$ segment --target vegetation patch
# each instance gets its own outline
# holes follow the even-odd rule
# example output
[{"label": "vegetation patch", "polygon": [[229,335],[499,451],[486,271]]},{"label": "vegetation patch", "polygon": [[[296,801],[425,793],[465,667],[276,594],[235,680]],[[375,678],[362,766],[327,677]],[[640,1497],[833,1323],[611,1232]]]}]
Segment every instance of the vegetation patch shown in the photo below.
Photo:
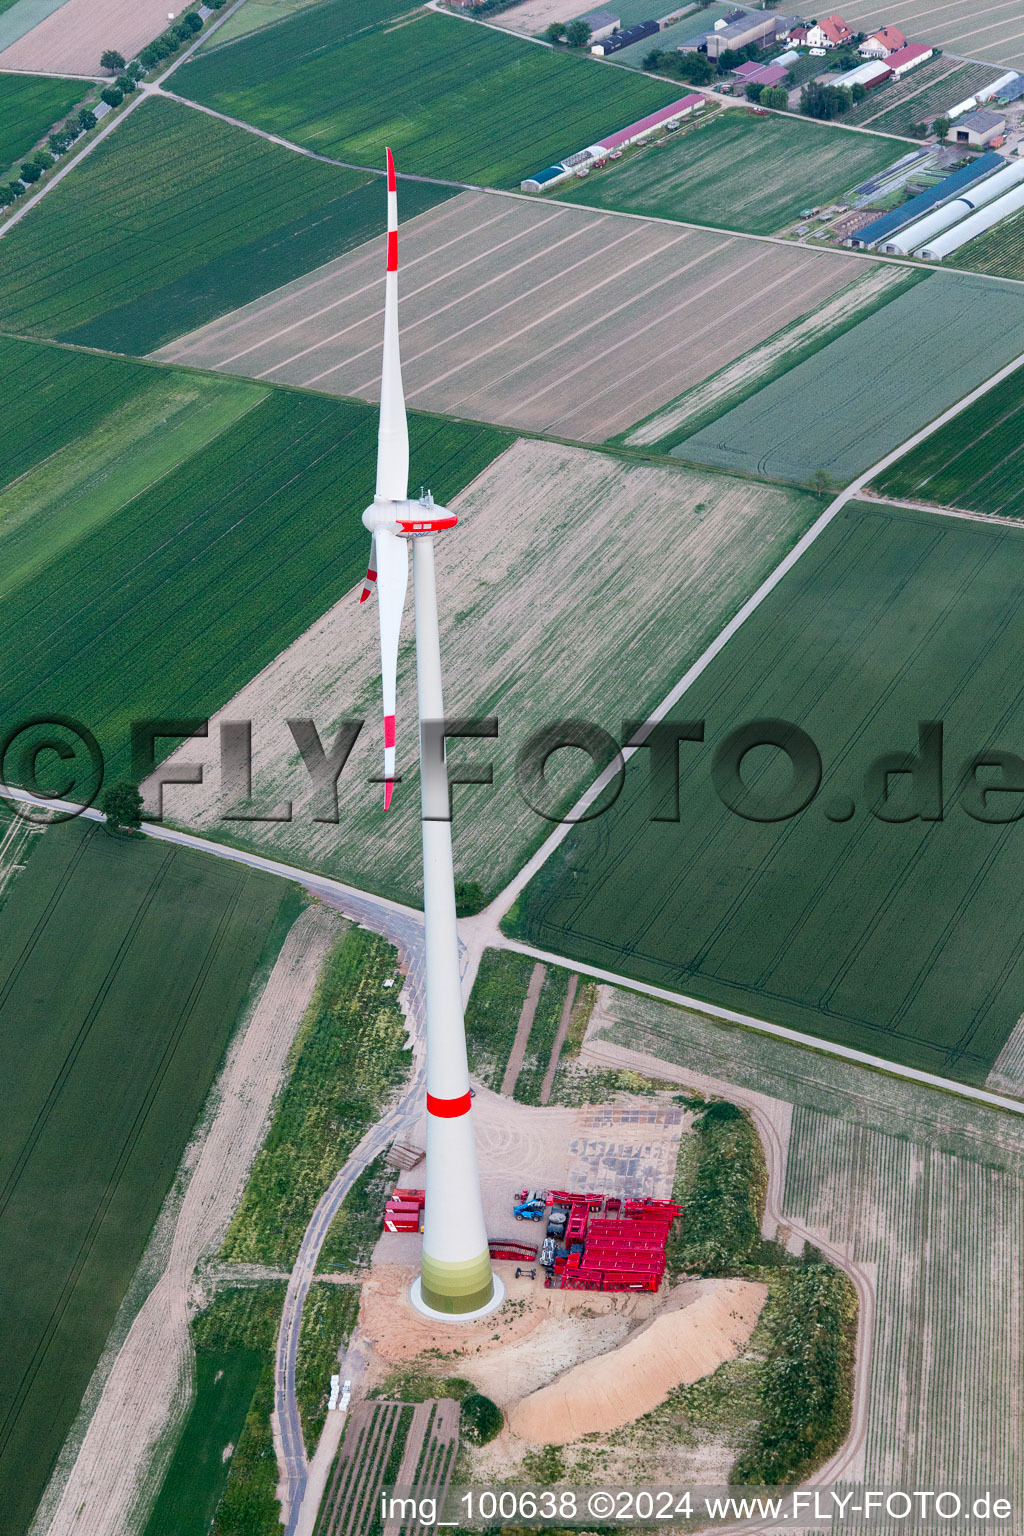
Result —
[{"label": "vegetation patch", "polygon": [[463,1439],[474,1445],[481,1446],[489,1443],[500,1433],[504,1422],[504,1416],[500,1408],[489,1398],[478,1392],[471,1392],[462,1399],[460,1414],[460,1433]]},{"label": "vegetation patch", "polygon": [[112,840],[94,825],[75,822],[47,827],[5,901],[0,939],[0,1073],[8,1086],[0,1220],[0,1287],[5,1299],[6,1370],[0,1390],[0,1501],[12,1531],[27,1525],[129,1285],[261,960],[284,938],[274,920],[290,888],[268,876],[146,840]]},{"label": "vegetation patch", "polygon": [[[145,102],[0,243],[0,321],[20,334],[57,337],[94,347],[142,355],[365,241],[383,226],[381,181],[298,154],[173,101],[157,98]],[[421,212],[452,195],[448,190],[411,184],[403,195],[403,218]]]},{"label": "vegetation patch", "polygon": [[399,1002],[401,982],[394,949],[378,936],[354,926],[346,931],[327,959],[313,1000],[297,1036],[289,1058],[290,1076],[277,1106],[266,1141],[255,1162],[239,1208],[229,1227],[222,1253],[227,1260],[292,1265],[315,1205],[366,1130],[376,1121],[392,1092],[405,1080],[411,1055],[406,1046],[406,1024]]},{"label": "vegetation patch", "polygon": [[358,1177],[339,1208],[332,1222],[318,1259],[318,1270],[322,1273],[327,1271],[348,1272],[368,1265],[374,1247],[381,1234],[383,1208],[395,1181],[395,1172],[381,1156],[374,1160]]},{"label": "vegetation patch", "polygon": [[534,963],[531,958],[507,950],[488,949],[483,954],[465,1014],[467,1045],[470,1071],[490,1088],[499,1091],[515,1039],[519,1019]]},{"label": "vegetation patch", "polygon": [[762,1260],[761,1222],[768,1177],[760,1139],[748,1115],[730,1102],[715,1100],[697,1111],[693,1133],[678,1172],[673,1197],[683,1203],[683,1214],[666,1247],[671,1272],[694,1272],[711,1276],[745,1274]]},{"label": "vegetation patch", "polygon": [[947,259],[946,265],[1018,280],[1024,279],[1024,214],[1018,213],[962,246]]},{"label": "vegetation patch", "polygon": [[[626,154],[621,161],[589,176],[577,186],[558,193],[571,202],[680,220],[756,234],[769,234],[790,224],[808,203],[825,204],[893,162],[900,146],[868,135],[850,135],[798,118],[780,115],[756,116],[732,109],[654,145]],[[769,184],[773,195],[764,196]]]},{"label": "vegetation patch", "polygon": [[514,1097],[520,1103],[539,1105],[541,1087],[550,1063],[550,1059],[572,973],[561,966],[548,965],[530,1032],[522,1065],[515,1084]]},{"label": "vegetation patch", "polygon": [[339,1370],[339,1350],[346,1344],[357,1319],[360,1293],[359,1286],[320,1282],[310,1286],[305,1299],[296,1362],[296,1398],[308,1455],[313,1455],[325,1420],[330,1393],[330,1377]]},{"label": "vegetation patch", "polygon": [[174,78],[178,91],[241,119],[348,162],[370,167],[383,166],[385,143],[393,149],[399,170],[467,182],[513,187],[527,175],[674,100],[679,88],[533,44],[494,29],[431,12],[388,30],[351,35],[351,7],[334,5],[302,11],[283,25],[189,61]]}]

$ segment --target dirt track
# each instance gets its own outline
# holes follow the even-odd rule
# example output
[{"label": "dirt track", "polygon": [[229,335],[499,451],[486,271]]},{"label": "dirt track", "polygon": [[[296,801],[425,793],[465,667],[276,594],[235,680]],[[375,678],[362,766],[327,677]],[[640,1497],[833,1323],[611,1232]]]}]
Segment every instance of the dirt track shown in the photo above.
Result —
[{"label": "dirt track", "polygon": [[0,54],[0,69],[64,73],[97,74],[101,54],[107,49],[116,49],[129,59],[168,26],[169,12],[181,10],[180,0],[67,0],[62,6]]},{"label": "dirt track", "polygon": [[246,1172],[264,1136],[268,1115],[283,1073],[288,1050],[312,994],[322,960],[342,924],[337,914],[317,905],[303,913],[292,928],[249,1021],[237,1036],[216,1089],[217,1110],[185,1157],[193,1170],[173,1229],[165,1270],[137,1316],[115,1360],[64,1489],[49,1491],[40,1508],[48,1513],[36,1525],[50,1536],[125,1536],[140,1495],[139,1479],[162,1436],[184,1413],[190,1396],[193,1361],[188,1329],[188,1297],[196,1261],[220,1238],[235,1207]]}]

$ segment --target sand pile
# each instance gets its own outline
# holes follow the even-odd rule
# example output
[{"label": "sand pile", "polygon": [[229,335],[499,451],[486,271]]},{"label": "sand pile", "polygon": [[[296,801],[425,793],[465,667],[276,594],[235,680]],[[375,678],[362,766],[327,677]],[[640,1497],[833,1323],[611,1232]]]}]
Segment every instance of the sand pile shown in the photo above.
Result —
[{"label": "sand pile", "polygon": [[508,1416],[511,1429],[522,1438],[538,1444],[567,1444],[590,1432],[617,1429],[657,1407],[675,1386],[696,1381],[736,1355],[751,1335],[768,1293],[763,1284],[738,1280],[709,1281],[696,1299],[682,1309],[664,1313],[618,1348],[574,1367],[554,1382],[524,1398]]}]

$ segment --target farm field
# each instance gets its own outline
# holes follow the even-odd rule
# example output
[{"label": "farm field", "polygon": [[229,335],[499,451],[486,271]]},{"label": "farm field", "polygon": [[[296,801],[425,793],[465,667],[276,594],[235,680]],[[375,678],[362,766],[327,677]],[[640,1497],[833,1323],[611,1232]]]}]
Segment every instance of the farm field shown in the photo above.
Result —
[{"label": "farm field", "polygon": [[23,1532],[68,1429],[147,1239],[235,1023],[287,887],[257,873],[149,842],[113,841],[92,823],[48,827],[7,896],[0,942],[3,1075],[8,1086],[0,1232],[6,1370],[0,1394],[0,1489],[7,1532]]},{"label": "farm field", "polygon": [[790,322],[763,342],[686,391],[679,398],[621,437],[626,446],[660,445],[667,448],[678,441],[683,429],[692,434],[807,358],[873,312],[885,307],[899,294],[925,278],[923,273],[903,271],[892,265],[879,263],[853,277],[853,281],[808,313]]},{"label": "farm field", "polygon": [[0,74],[0,175],[29,154],[39,140],[83,98],[86,88],[84,82]]},{"label": "farm field", "polygon": [[920,500],[1007,517],[1024,516],[1024,369],[1019,370],[880,475],[872,488],[882,494],[903,499]]},{"label": "farm field", "polygon": [[968,275],[934,274],[719,419],[678,444],[672,452],[688,461],[777,479],[804,482],[822,468],[837,482],[848,482],[1024,350],[1024,314],[1019,289]]},{"label": "farm field", "polygon": [[1024,214],[1018,214],[963,245],[947,259],[946,266],[966,269],[1001,277],[1024,279]]},{"label": "farm field", "polygon": [[[1024,535],[1010,529],[850,502],[678,703],[671,718],[707,720],[704,748],[683,749],[679,822],[651,821],[645,753],[630,762],[623,791],[611,811],[574,831],[520,898],[514,930],[538,946],[946,1076],[982,1083],[1021,1014],[1024,976],[1015,911],[1016,827],[985,825],[968,815],[957,797],[959,766],[987,742],[1012,740],[1021,722],[1016,658],[1022,640],[1019,592],[1024,570]],[[815,743],[825,769],[820,796],[786,821],[751,820],[726,808],[711,785],[711,748],[738,724],[769,717],[797,724]],[[946,800],[944,820],[919,820],[904,776],[892,789],[896,822],[878,820],[865,806],[868,767],[881,753],[916,751],[919,721],[945,721]],[[757,786],[773,806],[791,775],[761,755]]]},{"label": "farm field", "polygon": [[[848,285],[856,271],[847,258],[714,234],[468,192],[403,226],[401,252],[403,368],[406,398],[413,406],[598,442],[624,429],[778,330],[779,326]],[[380,241],[373,240],[347,256],[158,351],[159,359],[374,400],[379,397],[379,354],[382,307]]]},{"label": "farm field", "polygon": [[857,106],[844,115],[843,122],[856,125],[869,125],[877,131],[908,135],[915,124],[940,114],[946,109],[965,99],[999,76],[1000,71],[992,66],[980,64],[961,64],[956,60],[944,56],[928,61],[901,80],[871,93]]},{"label": "farm field", "polygon": [[883,24],[894,24],[904,31],[911,41],[928,43],[943,48],[947,53],[1004,66],[1024,67],[1024,17],[1014,0],[954,0],[939,7],[931,0],[899,0],[892,6],[877,0],[850,0],[842,14],[855,29],[870,31]]},{"label": "farm field", "polygon": [[[223,22],[216,32],[207,36],[200,45],[199,52],[210,51],[267,26],[272,26],[313,5],[327,7],[333,0],[247,0],[245,4]],[[395,4],[388,6],[385,15],[392,15],[411,7],[408,0],[395,0]],[[351,0],[334,0],[334,3],[346,4],[351,11]],[[364,13],[369,7],[360,7]]]},{"label": "farm field", "polygon": [[0,53],[67,1],[65,0],[0,0]]},{"label": "farm field", "polygon": [[[808,120],[782,115],[755,117],[744,111],[725,110],[701,125],[633,153],[560,195],[570,202],[768,235],[792,222],[808,202],[827,203],[900,157],[901,145],[867,135],[851,135]],[[773,187],[771,199],[765,196],[766,185]]]},{"label": "farm field", "polygon": [[[779,1150],[785,1173],[780,1214],[823,1234],[873,1274],[875,1295],[866,1430],[860,1465],[847,1474],[871,1487],[1005,1486],[1017,1501],[1023,1492],[1019,1451],[1012,1429],[1019,1415],[1024,1331],[1020,1294],[1004,1280],[1018,1265],[1022,1242],[1020,1158],[1023,1138],[1015,1118],[878,1074],[610,987],[599,992],[607,1022],[599,1037],[715,1080],[715,1091],[727,1093],[732,1083],[775,1098],[783,1112],[793,1105],[788,1145]],[[851,1524],[858,1536],[874,1527]]]},{"label": "farm field", "polygon": [[385,142],[393,149],[399,171],[514,188],[526,176],[683,95],[676,86],[608,68],[598,60],[556,52],[503,32],[432,12],[386,31],[349,38],[351,8],[317,7],[227,49],[209,52],[187,63],[175,76],[176,89],[182,94],[327,155],[368,167],[383,167]]},{"label": "farm field", "polygon": [[[517,442],[458,498],[459,537],[439,541],[437,552],[447,709],[455,714],[500,716],[498,740],[450,745],[451,762],[493,761],[494,787],[456,787],[453,829],[457,880],[480,881],[487,896],[499,889],[549,831],[550,822],[525,805],[514,784],[514,762],[530,732],[554,720],[583,717],[618,735],[624,718],[643,717],[816,516],[821,503],[804,493],[700,473],[626,464],[585,450],[529,440]],[[230,702],[224,717],[253,720],[253,794],[266,804],[293,799],[293,822],[236,827],[232,835],[403,901],[419,901],[419,824],[411,612],[407,612],[399,663],[397,747],[402,782],[385,819],[379,785],[368,782],[380,772],[379,684],[372,643],[375,615],[352,608],[348,596]],[[283,720],[293,714],[314,716],[325,742],[339,717],[367,720],[338,784],[341,841],[334,825],[312,823],[306,776]],[[205,786],[167,788],[167,816],[218,836],[223,803],[215,757],[216,722],[208,739],[181,748],[182,759],[208,763]],[[585,782],[578,755],[566,753],[549,764],[544,802],[548,812]],[[622,527],[629,527],[629,560],[622,559]],[[566,617],[571,614],[573,649],[565,651]],[[538,572],[544,572],[544,601],[537,601]]]},{"label": "farm field", "polygon": [[67,0],[0,54],[0,68],[45,72],[98,74],[100,54],[107,48],[118,49],[127,60],[166,28],[169,13],[165,0]]},{"label": "farm field", "polygon": [[[140,354],[361,242],[381,228],[382,210],[379,180],[310,160],[171,100],[149,100],[0,243],[0,324],[21,334],[56,336],[87,346]],[[432,206],[446,197],[445,189],[416,186],[405,195],[410,214]]]},{"label": "farm field", "polygon": [[[376,459],[376,416],[363,405],[247,387],[221,397],[218,382],[13,340],[0,346],[7,419],[20,424],[10,464],[0,461],[0,483],[25,475],[0,498],[13,523],[8,538],[12,569],[21,561],[20,581],[4,588],[3,625],[19,664],[0,691],[0,717],[6,730],[29,714],[73,714],[95,732],[113,777],[129,772],[128,725],[134,719],[200,715],[217,708],[353,586],[366,570],[366,541],[359,519]],[[490,430],[413,416],[410,422],[414,461],[441,497],[454,496],[508,443]],[[118,405],[117,390],[138,395]]]}]

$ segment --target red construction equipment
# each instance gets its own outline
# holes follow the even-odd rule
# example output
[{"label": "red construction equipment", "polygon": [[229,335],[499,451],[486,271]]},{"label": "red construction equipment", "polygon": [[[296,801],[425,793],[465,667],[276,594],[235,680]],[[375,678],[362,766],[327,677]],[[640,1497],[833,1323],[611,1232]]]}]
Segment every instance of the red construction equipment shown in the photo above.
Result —
[{"label": "red construction equipment", "polygon": [[425,1191],[421,1189],[410,1189],[396,1188],[390,1198],[390,1202],[412,1203],[421,1208],[425,1206]]},{"label": "red construction equipment", "polygon": [[384,1216],[384,1230],[390,1232],[418,1233],[422,1230],[421,1217],[425,1201],[425,1194],[423,1190],[397,1188],[386,1202]]},{"label": "red construction equipment", "polygon": [[[598,1201],[597,1197],[570,1196],[565,1192],[555,1192],[555,1197],[572,1206],[566,1233],[566,1247],[556,1253],[548,1269],[547,1285],[557,1275],[564,1290],[657,1292],[666,1264],[665,1246],[673,1222],[682,1209],[671,1201],[644,1199]],[[591,1214],[603,1204],[605,1216]]]},{"label": "red construction equipment", "polygon": [[537,1258],[537,1247],[510,1239],[489,1239],[489,1246],[491,1259],[504,1259],[522,1263],[534,1263]]}]

